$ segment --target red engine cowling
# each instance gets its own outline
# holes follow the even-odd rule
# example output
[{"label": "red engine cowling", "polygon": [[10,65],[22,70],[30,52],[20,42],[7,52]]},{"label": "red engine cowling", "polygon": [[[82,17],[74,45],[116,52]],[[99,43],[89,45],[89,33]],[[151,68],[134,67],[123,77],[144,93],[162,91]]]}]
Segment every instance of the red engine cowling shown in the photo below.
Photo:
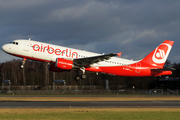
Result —
[{"label": "red engine cowling", "polygon": [[73,61],[61,58],[57,58],[56,60],[55,67],[65,70],[71,70],[73,66]]}]

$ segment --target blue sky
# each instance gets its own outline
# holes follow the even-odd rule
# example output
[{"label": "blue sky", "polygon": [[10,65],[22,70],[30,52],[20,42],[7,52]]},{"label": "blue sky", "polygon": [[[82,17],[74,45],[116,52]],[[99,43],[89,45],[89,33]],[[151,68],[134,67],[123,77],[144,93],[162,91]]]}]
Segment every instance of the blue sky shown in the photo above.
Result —
[{"label": "blue sky", "polygon": [[[180,53],[179,55],[180,47],[180,33],[180,1],[176,0],[50,0],[0,0],[0,44],[1,46],[6,43],[18,39],[27,39],[31,38],[38,41],[51,43],[53,44],[66,46],[99,53],[110,53],[123,52],[122,57],[124,58],[137,60],[143,58],[153,50],[161,43],[165,40],[171,40],[176,41],[168,58],[172,62],[180,62]],[[0,54],[0,62],[9,61],[13,59],[18,59],[17,57],[13,57],[5,53],[1,49]]]}]

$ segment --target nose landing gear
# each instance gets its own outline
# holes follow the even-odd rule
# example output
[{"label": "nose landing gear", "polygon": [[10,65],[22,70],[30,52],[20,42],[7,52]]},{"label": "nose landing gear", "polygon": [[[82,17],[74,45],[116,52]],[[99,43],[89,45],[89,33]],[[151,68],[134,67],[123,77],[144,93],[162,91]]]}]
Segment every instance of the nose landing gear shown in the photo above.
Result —
[{"label": "nose landing gear", "polygon": [[23,70],[26,60],[26,58],[24,58],[22,62],[21,67]]}]

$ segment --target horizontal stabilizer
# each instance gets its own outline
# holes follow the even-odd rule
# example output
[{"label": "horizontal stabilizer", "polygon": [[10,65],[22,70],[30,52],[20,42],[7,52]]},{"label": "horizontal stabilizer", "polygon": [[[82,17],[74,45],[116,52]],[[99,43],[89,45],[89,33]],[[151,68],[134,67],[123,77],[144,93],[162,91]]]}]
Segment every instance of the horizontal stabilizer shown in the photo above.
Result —
[{"label": "horizontal stabilizer", "polygon": [[158,72],[164,71],[168,71],[177,70],[174,68],[165,68],[161,69],[151,69],[151,71]]}]

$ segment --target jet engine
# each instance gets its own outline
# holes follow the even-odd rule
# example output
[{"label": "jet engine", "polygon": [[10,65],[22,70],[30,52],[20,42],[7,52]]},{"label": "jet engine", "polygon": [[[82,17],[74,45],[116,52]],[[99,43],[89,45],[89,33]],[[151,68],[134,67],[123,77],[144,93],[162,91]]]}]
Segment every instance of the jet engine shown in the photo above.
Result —
[{"label": "jet engine", "polygon": [[73,61],[61,58],[57,58],[56,60],[55,67],[65,70],[71,70],[73,67]]}]

